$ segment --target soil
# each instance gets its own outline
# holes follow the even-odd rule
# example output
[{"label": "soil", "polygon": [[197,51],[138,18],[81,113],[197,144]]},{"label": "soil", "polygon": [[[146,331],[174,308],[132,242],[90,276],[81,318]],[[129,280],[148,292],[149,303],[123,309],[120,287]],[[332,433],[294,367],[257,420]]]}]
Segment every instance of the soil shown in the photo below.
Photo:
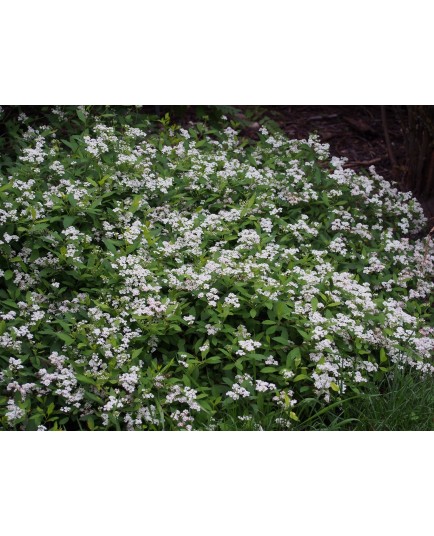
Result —
[{"label": "soil", "polygon": [[[322,141],[330,144],[331,155],[348,157],[347,166],[358,171],[374,165],[377,172],[389,181],[396,181],[401,189],[408,190],[405,180],[406,170],[405,144],[402,127],[406,112],[405,106],[384,106],[384,113],[387,127],[385,131],[381,106],[237,106],[248,119],[261,123],[268,118],[276,123],[290,138],[304,138],[316,132]],[[419,198],[427,217],[434,220],[434,198]],[[386,130],[389,137],[389,150],[386,141]],[[250,133],[254,138],[254,127]]]}]

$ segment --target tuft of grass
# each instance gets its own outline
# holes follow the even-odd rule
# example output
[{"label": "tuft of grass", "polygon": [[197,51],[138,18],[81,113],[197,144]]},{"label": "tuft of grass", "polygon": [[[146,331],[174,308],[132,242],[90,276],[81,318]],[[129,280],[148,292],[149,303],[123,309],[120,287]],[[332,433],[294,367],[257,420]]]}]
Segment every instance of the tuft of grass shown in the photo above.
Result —
[{"label": "tuft of grass", "polygon": [[434,379],[430,376],[423,376],[415,370],[404,370],[396,368],[380,385],[377,391],[358,400],[351,409],[358,421],[355,430],[374,431],[384,430],[389,431],[434,431]]},{"label": "tuft of grass", "polygon": [[395,366],[384,378],[381,383],[368,385],[365,392],[320,409],[316,407],[318,403],[316,399],[306,400],[304,407],[304,418],[296,429],[301,430],[344,430],[367,431],[434,431],[434,379],[430,376],[425,376],[415,370],[409,370]]}]

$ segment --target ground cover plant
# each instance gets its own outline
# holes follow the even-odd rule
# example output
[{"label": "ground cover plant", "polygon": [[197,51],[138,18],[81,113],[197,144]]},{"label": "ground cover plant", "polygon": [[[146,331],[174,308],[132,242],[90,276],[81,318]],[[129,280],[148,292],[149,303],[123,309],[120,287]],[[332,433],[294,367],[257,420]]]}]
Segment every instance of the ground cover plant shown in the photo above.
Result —
[{"label": "ground cover plant", "polygon": [[[127,113],[72,107],[47,111],[44,122],[21,115],[18,124],[9,124],[0,177],[0,422],[3,430],[129,430],[310,429],[311,425],[340,422],[342,428],[361,418],[360,402],[381,394],[382,387],[400,374],[417,382],[431,378],[433,349],[432,283],[434,251],[419,202],[376,174],[374,167],[360,175],[345,166],[345,159],[330,156],[327,146],[314,136],[304,140],[291,140],[262,126],[257,143],[238,137],[237,125],[224,117],[218,128],[201,122],[182,129],[167,117],[152,121],[138,109]],[[356,416],[347,410],[355,400],[359,404]]]}]

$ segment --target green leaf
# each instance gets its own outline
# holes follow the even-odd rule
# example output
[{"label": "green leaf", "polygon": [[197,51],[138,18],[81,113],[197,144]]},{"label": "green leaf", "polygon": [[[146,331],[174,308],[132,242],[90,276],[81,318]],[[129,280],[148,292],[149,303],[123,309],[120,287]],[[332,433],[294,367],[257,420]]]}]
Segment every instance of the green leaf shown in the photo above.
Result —
[{"label": "green leaf", "polygon": [[56,320],[58,321],[52,322],[60,325],[68,334],[70,331],[70,325],[65,322],[61,320]]},{"label": "green leaf", "polygon": [[304,374],[300,374],[296,376],[293,381],[296,382],[298,382],[305,379],[310,379],[310,377],[308,375]]},{"label": "green leaf", "polygon": [[77,206],[77,201],[72,193],[68,195],[67,194],[67,199],[72,206]]},{"label": "green leaf", "polygon": [[104,238],[102,241],[106,245],[107,249],[113,253],[117,253],[117,250],[113,242],[109,239]]},{"label": "green leaf", "polygon": [[273,373],[277,371],[278,370],[274,367],[268,366],[263,368],[259,371],[262,373]]},{"label": "green leaf", "polygon": [[141,349],[137,349],[133,350],[131,355],[132,359],[134,359],[136,358],[142,353],[143,349],[144,348],[139,348]]},{"label": "green leaf", "polygon": [[77,217],[71,216],[65,216],[63,219],[63,225],[65,229],[71,226],[74,222],[76,218]]},{"label": "green leaf", "polygon": [[280,336],[276,337],[273,337],[273,340],[285,346],[288,346],[289,342],[290,342],[287,338]]},{"label": "green leaf", "polygon": [[189,387],[191,386],[191,382],[190,377],[184,374],[182,378],[183,383],[187,386]]},{"label": "green leaf", "polygon": [[217,356],[213,356],[206,359],[205,359],[204,363],[215,364],[221,363],[221,357]]},{"label": "green leaf", "polygon": [[251,208],[254,204],[256,200],[256,194],[253,194],[247,202],[245,206],[247,207],[245,208]]},{"label": "green leaf", "polygon": [[299,348],[298,346],[294,348],[287,354],[286,365],[287,368],[292,368],[292,364],[298,357],[301,361],[301,353],[300,346]]},{"label": "green leaf", "polygon": [[95,385],[95,381],[91,378],[82,374],[76,373],[75,375],[76,379],[82,383],[93,385]]},{"label": "green leaf", "polygon": [[298,332],[303,338],[303,339],[307,340],[310,339],[310,335],[304,331],[298,328],[296,328]]},{"label": "green leaf", "polygon": [[81,110],[77,109],[76,111],[77,115],[80,120],[81,121],[85,123],[86,121],[86,117]]},{"label": "green leaf", "polygon": [[65,333],[60,332],[56,332],[57,337],[64,341],[68,346],[72,344],[73,343],[75,339],[74,339]]},{"label": "green leaf", "polygon": [[14,275],[12,271],[11,270],[7,270],[4,274],[4,278],[6,281],[11,279],[13,276]]},{"label": "green leaf", "polygon": [[68,147],[74,151],[77,149],[77,144],[73,142],[70,142],[66,140],[62,139],[61,141]]},{"label": "green leaf", "polygon": [[0,188],[0,192],[7,190],[12,188],[12,184],[11,183],[7,183],[9,184],[6,184],[1,187]]},{"label": "green leaf", "polygon": [[143,196],[141,195],[136,195],[133,199],[133,200],[129,209],[129,210],[131,213],[135,213],[138,209],[143,199]]},{"label": "green leaf", "polygon": [[[85,398],[86,398],[91,401],[97,402],[99,404],[103,405],[104,403],[104,401],[98,396],[93,393],[86,391],[84,393]],[[85,376],[83,377],[87,380],[90,379]],[[84,383],[88,383],[90,382],[84,381],[82,382]]]},{"label": "green leaf", "polygon": [[244,362],[243,356],[235,361],[235,366],[238,370],[242,371],[243,369],[243,360]]},{"label": "green leaf", "polygon": [[387,362],[387,358],[386,353],[384,348],[381,348],[380,351],[380,363],[382,363]]},{"label": "green leaf", "polygon": [[339,387],[335,382],[331,382],[330,385],[331,389],[336,392],[339,392]]},{"label": "green leaf", "polygon": [[243,358],[246,359],[250,359],[252,358],[256,360],[260,361],[264,360],[266,356],[262,354],[253,353],[249,353],[248,355]]},{"label": "green leaf", "polygon": [[301,351],[299,346],[296,346],[298,347],[294,347],[288,354],[288,357],[292,359],[296,358],[301,356]]},{"label": "green leaf", "polygon": [[280,321],[282,319],[285,312],[285,305],[284,303],[279,301],[276,305],[276,311],[277,317]]},{"label": "green leaf", "polygon": [[52,404],[51,402],[47,409],[47,416],[49,416],[53,413],[55,406],[55,405],[52,401]]},{"label": "green leaf", "polygon": [[318,305],[318,299],[315,297],[313,297],[311,301],[312,311],[312,312],[316,312]]}]

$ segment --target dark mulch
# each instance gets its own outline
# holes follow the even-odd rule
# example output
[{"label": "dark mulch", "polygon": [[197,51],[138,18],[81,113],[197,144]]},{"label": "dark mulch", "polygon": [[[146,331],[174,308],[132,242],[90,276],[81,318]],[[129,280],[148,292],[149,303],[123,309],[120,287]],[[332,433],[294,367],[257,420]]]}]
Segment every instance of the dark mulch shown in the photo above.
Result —
[{"label": "dark mulch", "polygon": [[[266,106],[264,107],[243,107],[244,111],[257,117],[259,121],[267,116],[274,121],[292,138],[303,138],[314,132],[318,133],[322,141],[330,144],[332,154],[346,156],[349,160],[349,165],[356,169],[374,164],[378,172],[391,175],[391,164],[385,143],[380,106]],[[399,122],[394,110],[386,110],[389,135],[394,153],[398,156],[404,153],[404,142]]]},{"label": "dark mulch", "polygon": [[[378,173],[388,180],[396,181],[403,190],[407,190],[406,177],[407,173],[406,154],[403,132],[406,116],[405,106],[385,106],[386,130],[384,127],[381,106],[346,106],[323,106],[238,106],[248,118],[254,121],[263,122],[267,117],[273,121],[292,138],[304,138],[313,133],[317,133],[322,141],[329,143],[332,155],[348,157],[348,167],[358,170],[374,165]],[[432,218],[434,214],[434,199],[419,198],[428,218]],[[387,130],[390,142],[390,151],[387,146],[385,134]]]}]

